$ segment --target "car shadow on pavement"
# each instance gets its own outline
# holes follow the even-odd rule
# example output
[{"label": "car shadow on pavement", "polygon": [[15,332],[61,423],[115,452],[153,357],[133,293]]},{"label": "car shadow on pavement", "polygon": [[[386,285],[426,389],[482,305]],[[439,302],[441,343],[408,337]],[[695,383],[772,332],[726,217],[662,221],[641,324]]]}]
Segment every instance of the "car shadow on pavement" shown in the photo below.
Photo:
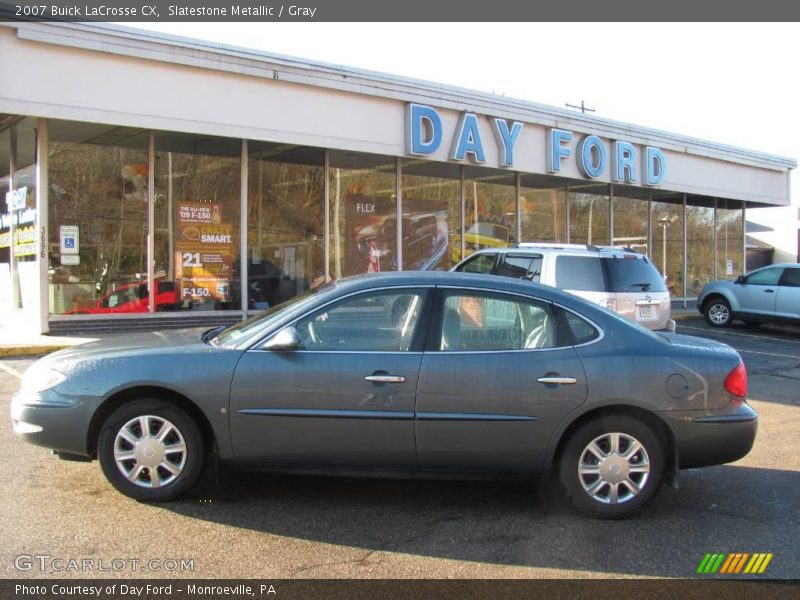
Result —
[{"label": "car shadow on pavement", "polygon": [[800,577],[795,558],[800,550],[800,542],[784,524],[799,522],[800,506],[795,500],[800,486],[800,472],[727,465],[681,472],[681,490],[663,487],[659,495],[636,516],[622,521],[597,521],[577,515],[556,491],[556,485],[479,482],[363,479],[280,475],[234,470],[222,471],[218,487],[210,475],[181,502],[161,505],[164,509],[193,518],[259,532],[377,552],[388,552],[490,564],[649,576],[692,577],[706,552],[775,552],[767,577]]}]

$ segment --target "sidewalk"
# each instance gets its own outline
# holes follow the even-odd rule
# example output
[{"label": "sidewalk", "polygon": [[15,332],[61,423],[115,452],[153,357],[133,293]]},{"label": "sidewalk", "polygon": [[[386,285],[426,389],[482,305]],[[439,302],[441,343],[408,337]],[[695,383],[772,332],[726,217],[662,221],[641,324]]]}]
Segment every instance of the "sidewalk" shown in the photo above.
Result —
[{"label": "sidewalk", "polygon": [[73,336],[67,337],[36,334],[6,326],[0,326],[0,358],[14,356],[40,355],[84,343],[101,339],[97,334],[82,336]]}]

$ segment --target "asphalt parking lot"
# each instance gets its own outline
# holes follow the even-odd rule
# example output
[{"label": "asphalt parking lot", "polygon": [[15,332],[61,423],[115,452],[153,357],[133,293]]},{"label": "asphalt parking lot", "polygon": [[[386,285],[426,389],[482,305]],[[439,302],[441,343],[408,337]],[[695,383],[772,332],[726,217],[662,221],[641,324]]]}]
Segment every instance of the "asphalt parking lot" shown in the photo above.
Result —
[{"label": "asphalt parking lot", "polygon": [[[31,358],[3,359],[0,371],[0,470],[5,484],[0,487],[0,523],[5,541],[0,546],[0,573],[4,577],[92,577],[101,567],[126,566],[101,573],[103,577],[281,578],[302,577],[349,578],[466,577],[691,577],[708,552],[772,552],[774,556],[762,578],[800,578],[800,379],[800,329],[772,327],[713,330],[698,318],[679,323],[678,332],[724,341],[739,350],[748,368],[751,402],[761,415],[759,437],[751,454],[734,464],[681,472],[680,489],[663,488],[659,496],[636,517],[620,522],[590,521],[571,512],[556,494],[523,484],[340,479],[269,475],[237,471],[222,472],[218,487],[211,472],[186,500],[164,505],[141,505],[116,493],[104,479],[97,464],[61,462],[44,450],[20,442],[11,432],[7,405],[18,384],[17,376],[33,362]],[[53,559],[91,560],[92,570],[63,571]],[[173,570],[171,561],[185,561],[186,570]]]}]

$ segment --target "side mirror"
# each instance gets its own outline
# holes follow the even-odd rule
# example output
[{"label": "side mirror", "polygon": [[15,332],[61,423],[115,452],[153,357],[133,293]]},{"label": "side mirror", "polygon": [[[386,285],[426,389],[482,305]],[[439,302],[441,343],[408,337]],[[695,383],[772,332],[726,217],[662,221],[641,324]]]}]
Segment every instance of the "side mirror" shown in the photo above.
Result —
[{"label": "side mirror", "polygon": [[744,278],[741,274],[740,276],[738,276],[734,282],[736,284],[741,284],[744,282]]},{"label": "side mirror", "polygon": [[261,346],[265,350],[282,352],[298,350],[301,344],[299,334],[295,327],[291,326],[281,330]]}]

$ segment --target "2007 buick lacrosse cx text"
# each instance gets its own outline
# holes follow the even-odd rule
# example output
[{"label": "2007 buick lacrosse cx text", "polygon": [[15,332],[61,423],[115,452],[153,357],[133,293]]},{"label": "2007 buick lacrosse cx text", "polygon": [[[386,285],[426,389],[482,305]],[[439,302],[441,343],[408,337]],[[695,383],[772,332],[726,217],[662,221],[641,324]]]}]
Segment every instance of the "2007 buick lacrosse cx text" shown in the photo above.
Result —
[{"label": "2007 buick lacrosse cx text", "polygon": [[609,311],[551,287],[489,275],[431,272],[362,275],[329,283],[231,327],[190,335],[186,332],[136,334],[119,341],[96,342],[45,356],[27,370],[11,407],[14,431],[31,443],[53,449],[62,459],[98,459],[105,476],[121,493],[144,502],[173,500],[194,486],[208,461],[264,466],[269,469],[362,475],[526,478],[551,472],[577,510],[592,517],[618,518],[630,515],[655,496],[663,482],[675,484],[679,469],[733,462],[750,452],[757,430],[757,414],[746,402],[747,376],[739,354],[727,345],[689,336],[650,331]]}]

